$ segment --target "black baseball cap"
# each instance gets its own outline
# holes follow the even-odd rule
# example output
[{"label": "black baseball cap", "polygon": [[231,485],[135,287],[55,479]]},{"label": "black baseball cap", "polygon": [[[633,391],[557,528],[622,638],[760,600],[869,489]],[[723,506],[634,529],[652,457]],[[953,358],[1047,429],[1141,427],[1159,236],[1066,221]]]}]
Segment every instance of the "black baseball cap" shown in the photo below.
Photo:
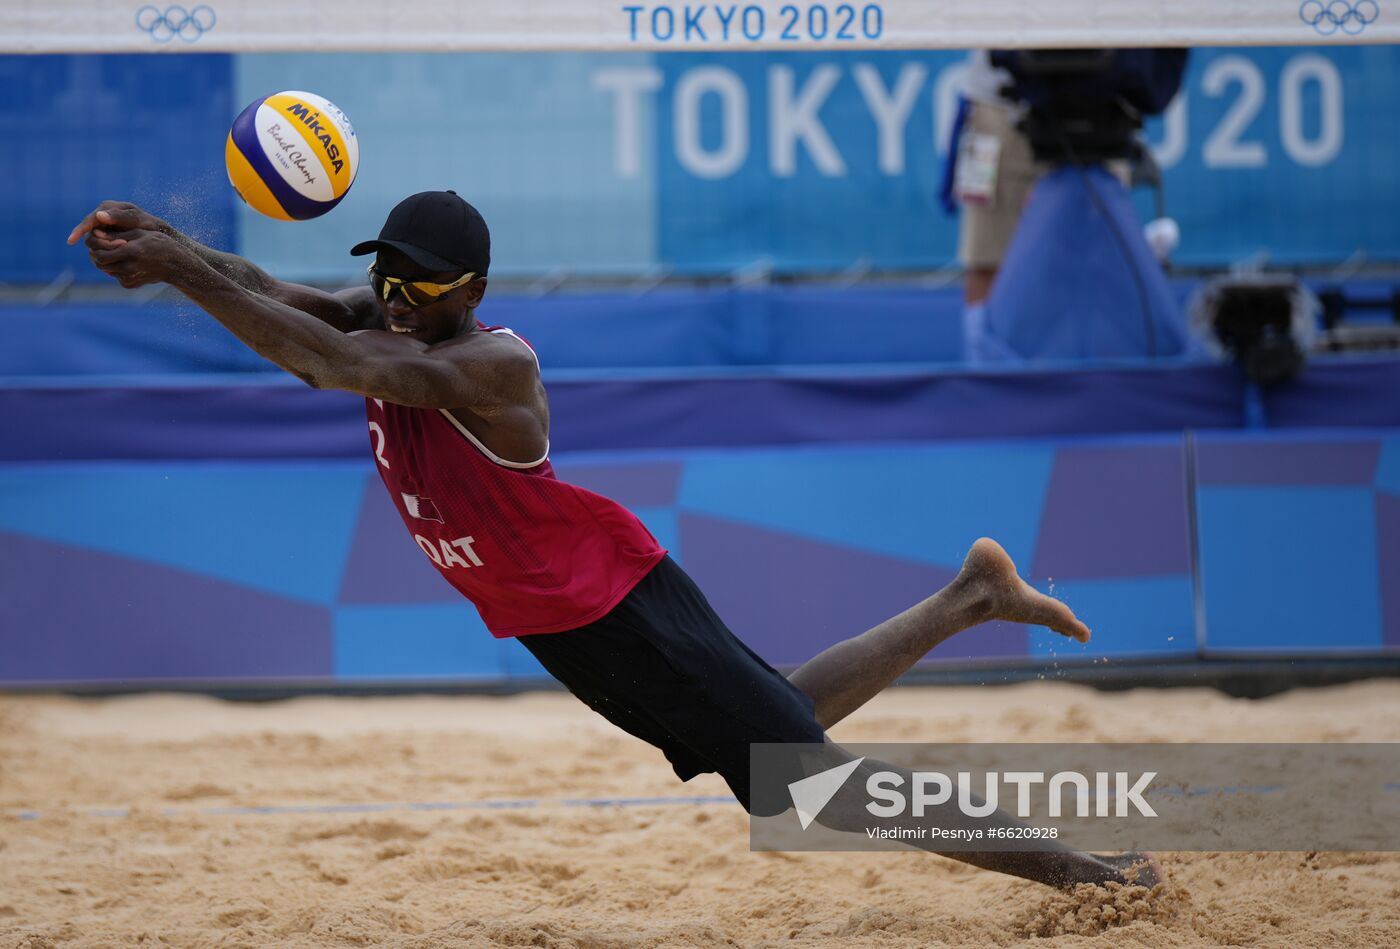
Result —
[{"label": "black baseball cap", "polygon": [[361,242],[351,249],[350,254],[357,256],[375,253],[384,248],[397,250],[419,264],[433,271],[461,271],[486,276],[490,261],[490,235],[485,221],[477,210],[452,190],[417,193],[401,201],[390,213],[377,239]]}]

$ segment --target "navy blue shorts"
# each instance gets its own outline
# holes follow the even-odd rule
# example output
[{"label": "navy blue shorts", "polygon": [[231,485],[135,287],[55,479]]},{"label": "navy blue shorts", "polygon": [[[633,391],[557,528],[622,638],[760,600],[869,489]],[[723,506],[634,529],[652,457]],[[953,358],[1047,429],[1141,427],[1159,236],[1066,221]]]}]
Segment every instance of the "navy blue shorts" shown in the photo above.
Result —
[{"label": "navy blue shorts", "polygon": [[750,792],[749,743],[793,742],[821,743],[826,735],[815,719],[813,701],[738,639],[715,613],[692,579],[667,556],[606,616],[583,627],[565,632],[518,637],[549,673],[593,709],[624,730],[662,750],[683,782],[706,771],[719,773],[749,812],[766,815],[782,813],[791,803],[776,792],[763,795],[773,800],[754,801]]}]

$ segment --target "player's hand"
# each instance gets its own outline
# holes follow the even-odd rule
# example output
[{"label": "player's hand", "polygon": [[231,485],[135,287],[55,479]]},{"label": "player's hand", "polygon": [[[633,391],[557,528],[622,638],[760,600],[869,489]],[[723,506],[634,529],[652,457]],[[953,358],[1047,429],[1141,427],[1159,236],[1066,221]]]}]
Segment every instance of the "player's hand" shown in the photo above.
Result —
[{"label": "player's hand", "polygon": [[180,242],[162,231],[145,229],[110,231],[94,229],[85,241],[91,259],[97,267],[115,279],[125,288],[133,288],[157,282],[172,282],[200,261]]},{"label": "player's hand", "polygon": [[103,202],[80,221],[67,238],[67,243],[71,246],[85,235],[102,230],[149,230],[170,233],[171,229],[166,222],[131,203],[108,200]]}]

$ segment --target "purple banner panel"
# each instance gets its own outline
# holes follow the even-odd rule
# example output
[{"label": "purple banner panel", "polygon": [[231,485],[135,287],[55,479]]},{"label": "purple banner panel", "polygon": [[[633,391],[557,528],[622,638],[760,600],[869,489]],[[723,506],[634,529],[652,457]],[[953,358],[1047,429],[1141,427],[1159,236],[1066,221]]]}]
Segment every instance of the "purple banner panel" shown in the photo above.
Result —
[{"label": "purple banner panel", "polygon": [[[619,450],[928,440],[943,438],[1041,437],[1230,428],[1243,424],[1242,387],[1233,367],[1213,367],[860,377],[849,376],[676,379],[550,382],[555,451]],[[295,382],[214,386],[0,388],[0,461],[62,461],[136,459],[222,459],[361,458],[368,447],[361,398],[346,393],[310,390]]]},{"label": "purple banner panel", "polygon": [[0,631],[0,681],[87,680],[125,681],[159,679],[195,680],[329,677],[333,671],[330,610],[179,569],[10,533],[0,533],[0,601],[6,604],[5,626]]},{"label": "purple banner panel", "polygon": [[1066,447],[1057,450],[1031,574],[1035,577],[1067,580],[1172,575],[1190,572],[1190,553],[1187,529],[1187,493],[1184,454],[1179,438],[1168,444]]},{"label": "purple banner panel", "polygon": [[[686,568],[731,630],[774,665],[797,665],[840,641],[863,632],[933,594],[953,579],[955,571],[727,520],[683,513],[679,521]],[[965,659],[1024,658],[1027,652],[1027,632],[1021,625],[990,623],[938,647],[929,657],[932,661]]]},{"label": "purple banner panel", "polygon": [[791,444],[1139,433],[1239,427],[1243,422],[1242,385],[1232,366],[1148,370],[1104,370],[870,377],[707,379],[552,384],[554,445],[562,450],[781,445]]},{"label": "purple banner panel", "polygon": [[1277,428],[1400,428],[1400,360],[1386,357],[1337,359],[1313,362],[1295,382],[1265,391],[1264,402],[1269,426]]},{"label": "purple banner panel", "polygon": [[1381,451],[1381,442],[1377,440],[1346,441],[1330,440],[1265,441],[1254,439],[1239,439],[1228,442],[1211,439],[1198,457],[1198,476],[1202,485],[1344,485],[1370,486],[1374,478]]},{"label": "purple banner panel", "polygon": [[370,454],[362,398],[344,392],[312,390],[298,383],[176,387],[0,388],[0,462],[32,461],[149,460],[223,459],[228,460],[365,458]]}]

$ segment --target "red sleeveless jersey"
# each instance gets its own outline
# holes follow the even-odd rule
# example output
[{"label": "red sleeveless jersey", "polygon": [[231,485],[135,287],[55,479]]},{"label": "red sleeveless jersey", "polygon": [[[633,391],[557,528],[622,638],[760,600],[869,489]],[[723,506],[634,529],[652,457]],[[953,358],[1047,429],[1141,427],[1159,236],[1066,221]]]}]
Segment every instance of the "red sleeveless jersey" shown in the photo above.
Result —
[{"label": "red sleeveless jersey", "polygon": [[[607,614],[667,553],[636,517],[616,502],[556,478],[546,453],[537,463],[516,463],[497,458],[446,410],[415,408],[366,399],[369,428],[377,468],[412,537],[445,579],[475,604],[486,626],[497,638],[564,631],[585,625]],[[504,327],[481,327],[478,331],[505,334],[521,339]]]}]

